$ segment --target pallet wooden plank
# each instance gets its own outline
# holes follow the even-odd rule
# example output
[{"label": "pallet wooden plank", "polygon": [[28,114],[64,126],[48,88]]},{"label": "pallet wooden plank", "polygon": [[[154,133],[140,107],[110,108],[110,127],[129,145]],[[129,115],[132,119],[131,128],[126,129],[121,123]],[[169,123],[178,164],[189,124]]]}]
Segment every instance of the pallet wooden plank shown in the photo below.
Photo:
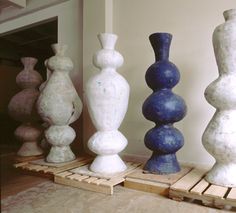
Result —
[{"label": "pallet wooden plank", "polygon": [[62,177],[70,176],[69,175],[73,174],[73,173],[66,171],[64,172],[61,173],[57,175],[59,176]]},{"label": "pallet wooden plank", "polygon": [[204,193],[204,195],[207,195],[211,197],[222,198],[223,200],[223,198],[226,193],[228,189],[229,188],[215,185],[211,185]]},{"label": "pallet wooden plank", "polygon": [[99,178],[98,179],[92,182],[92,184],[100,185],[102,183],[107,181],[107,179]]},{"label": "pallet wooden plank", "polygon": [[58,168],[49,167],[49,168],[44,169],[43,172],[46,173],[54,174],[58,172]]},{"label": "pallet wooden plank", "polygon": [[[32,171],[34,167],[34,165],[28,164],[21,166],[22,169]],[[41,166],[41,168],[42,170],[48,168],[47,166]]]},{"label": "pallet wooden plank", "polygon": [[109,186],[103,185],[97,185],[88,183],[83,181],[71,180],[67,178],[59,177],[61,176],[56,175],[55,178],[55,182],[58,183],[65,185],[66,185],[83,189],[92,191],[97,192],[108,194],[113,194],[113,188]]},{"label": "pallet wooden plank", "polygon": [[120,177],[115,177],[117,178],[113,178],[107,181],[101,183],[100,185],[107,186],[113,186],[123,182],[125,179]]},{"label": "pallet wooden plank", "polygon": [[90,177],[85,175],[81,175],[79,176],[75,178],[73,178],[77,181],[81,181]]},{"label": "pallet wooden plank", "polygon": [[45,166],[36,165],[30,164],[30,165],[29,169],[33,171],[36,171],[37,172],[45,169]]},{"label": "pallet wooden plank", "polygon": [[163,195],[168,195],[169,187],[169,186],[170,185],[157,182],[151,182],[147,180],[138,179],[134,178],[130,178],[128,176],[125,180],[124,185],[125,187],[133,189],[147,192],[151,193],[155,193]]},{"label": "pallet wooden plank", "polygon": [[203,193],[205,189],[209,186],[209,183],[204,179],[202,179],[198,184],[193,187],[195,188],[192,188],[190,192],[194,194],[199,194],[199,195]]},{"label": "pallet wooden plank", "polygon": [[228,200],[235,201],[235,206],[236,204],[236,188],[232,188],[226,198]]},{"label": "pallet wooden plank", "polygon": [[29,163],[27,162],[21,162],[23,163],[18,163],[13,166],[16,168],[18,168],[27,164]]},{"label": "pallet wooden plank", "polygon": [[81,175],[77,174],[73,174],[66,177],[72,180],[78,180],[79,182],[81,176],[82,178],[82,175]]},{"label": "pallet wooden plank", "polygon": [[91,183],[97,180],[99,178],[94,177],[90,177],[84,180],[84,181],[88,183]]},{"label": "pallet wooden plank", "polygon": [[201,180],[201,179],[204,175],[206,172],[206,170],[204,169],[197,169],[195,168],[183,177],[178,181],[171,186],[172,189],[182,191],[187,191],[191,189],[197,182]]}]

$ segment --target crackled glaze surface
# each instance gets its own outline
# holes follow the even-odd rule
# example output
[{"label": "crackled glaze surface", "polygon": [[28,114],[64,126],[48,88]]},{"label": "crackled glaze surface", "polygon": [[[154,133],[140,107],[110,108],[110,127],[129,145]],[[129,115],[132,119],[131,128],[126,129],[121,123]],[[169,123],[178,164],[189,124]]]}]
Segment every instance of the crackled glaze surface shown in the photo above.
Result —
[{"label": "crackled glaze surface", "polygon": [[224,12],[224,15],[226,22],[216,28],[213,34],[213,44],[217,63],[219,71],[219,77],[208,86],[205,92],[205,96],[208,102],[216,108],[216,112],[207,127],[202,137],[204,148],[217,160],[213,167],[207,175],[206,180],[214,184],[230,187],[236,187],[236,9],[232,9]]},{"label": "crackled glaze surface", "polygon": [[39,140],[41,139],[42,131],[41,127],[37,124],[40,119],[37,112],[35,105],[39,94],[38,86],[42,83],[43,80],[41,76],[38,72],[34,70],[34,67],[37,62],[36,58],[29,57],[20,58],[25,68],[18,74],[16,78],[16,82],[22,90],[14,96],[12,98],[8,106],[8,111],[11,117],[16,120],[23,123],[15,131],[15,135],[17,139],[23,143],[21,147],[17,153],[17,155],[22,156],[32,156],[41,155],[43,152],[41,148],[38,145]]},{"label": "crackled glaze surface", "polygon": [[46,62],[48,68],[51,72],[50,77],[46,83],[43,87],[37,103],[39,113],[43,120],[48,123],[50,127],[45,131],[45,135],[46,139],[52,146],[48,155],[46,159],[48,162],[59,163],[70,161],[75,159],[75,156],[71,150],[69,145],[71,144],[75,137],[75,131],[68,125],[70,124],[79,118],[82,110],[82,104],[80,99],[73,85],[69,76],[69,72],[73,69],[73,64],[70,58],[63,56],[68,46],[64,45],[54,44],[52,47],[56,55],[52,57]]},{"label": "crackled glaze surface", "polygon": [[104,33],[105,34],[99,34],[98,37],[102,47],[103,48],[94,54],[93,61],[95,66],[102,70],[101,72],[90,78],[86,85],[86,94],[90,116],[94,124],[98,131],[89,139],[88,146],[92,151],[98,155],[89,168],[94,172],[107,173],[113,173],[122,171],[126,169],[126,166],[117,153],[123,150],[127,144],[127,140],[118,129],[124,117],[128,107],[129,91],[129,86],[126,80],[115,70],[123,64],[123,58],[120,53],[114,50],[115,44],[117,39],[117,35]]}]

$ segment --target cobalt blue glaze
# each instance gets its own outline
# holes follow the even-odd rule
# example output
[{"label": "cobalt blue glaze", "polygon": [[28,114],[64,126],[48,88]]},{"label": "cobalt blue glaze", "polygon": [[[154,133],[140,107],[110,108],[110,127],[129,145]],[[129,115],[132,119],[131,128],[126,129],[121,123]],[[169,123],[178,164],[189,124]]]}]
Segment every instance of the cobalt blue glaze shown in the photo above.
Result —
[{"label": "cobalt blue glaze", "polygon": [[144,139],[146,147],[152,150],[153,154],[144,167],[144,169],[152,173],[165,174],[175,173],[181,170],[175,154],[184,144],[184,139],[180,131],[173,127],[173,123],[183,119],[186,113],[186,106],[184,100],[179,96],[173,93],[171,89],[180,81],[180,74],[176,66],[168,60],[169,55],[169,51],[172,35],[167,33],[153,33],[149,38],[155,53],[156,62],[149,67],[146,73],[145,77],[147,84],[153,91],[153,92],[144,102],[142,110],[146,119],[155,122],[156,126],[147,132]]}]

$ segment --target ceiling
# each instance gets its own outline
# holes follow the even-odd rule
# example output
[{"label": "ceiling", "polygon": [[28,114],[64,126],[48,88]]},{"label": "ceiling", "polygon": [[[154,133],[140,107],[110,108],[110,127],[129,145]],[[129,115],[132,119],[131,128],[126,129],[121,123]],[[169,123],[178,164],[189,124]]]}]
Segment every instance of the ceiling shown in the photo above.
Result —
[{"label": "ceiling", "polygon": [[35,26],[29,27],[25,29],[20,30],[16,32],[10,32],[0,37],[0,63],[7,63],[10,65],[19,66],[21,57],[25,57],[29,56],[32,57],[36,57],[39,61],[37,67],[44,70],[44,60],[48,58],[53,55],[52,49],[50,44],[57,43],[57,19],[49,22]]}]

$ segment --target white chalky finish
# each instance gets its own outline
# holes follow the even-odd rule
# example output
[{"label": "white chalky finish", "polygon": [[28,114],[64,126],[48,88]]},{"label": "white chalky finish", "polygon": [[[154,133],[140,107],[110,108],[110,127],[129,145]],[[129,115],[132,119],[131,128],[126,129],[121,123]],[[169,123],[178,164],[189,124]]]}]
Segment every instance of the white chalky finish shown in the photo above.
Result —
[{"label": "white chalky finish", "polygon": [[88,145],[89,149],[98,155],[90,166],[90,171],[101,173],[114,173],[123,171],[126,169],[126,165],[119,156],[118,153],[124,149],[128,143],[127,140],[118,129],[125,116],[127,110],[129,97],[129,86],[126,80],[115,70],[123,64],[123,58],[121,54],[114,50],[115,44],[117,39],[117,35],[105,33],[97,35],[103,49],[95,53],[93,59],[93,64],[102,71],[91,78],[90,78],[86,85],[86,91],[85,89],[88,105],[89,113],[94,124],[98,131],[89,139]]},{"label": "white chalky finish", "polygon": [[216,112],[207,127],[202,138],[204,147],[208,150],[207,151],[217,160],[213,167],[208,173],[206,177],[207,181],[214,184],[229,187],[236,187],[236,9],[232,9],[224,12],[224,15],[226,22],[216,28],[213,34],[213,44],[217,63],[219,71],[219,77],[208,86],[205,92],[205,96],[208,102],[216,108]]},{"label": "white chalky finish", "polygon": [[49,128],[45,132],[45,136],[47,140],[52,146],[46,160],[53,163],[59,163],[71,161],[75,159],[75,156],[71,150],[69,145],[70,145],[76,136],[75,131],[68,125],[70,124],[79,118],[82,110],[82,103],[73,85],[69,76],[69,72],[73,69],[73,64],[70,58],[64,56],[64,53],[68,46],[64,45],[54,44],[52,47],[54,51],[55,55],[49,59],[46,63],[48,68],[51,72],[50,76],[45,85],[41,88],[42,90],[37,103],[38,111],[41,116],[43,120],[49,124]]},{"label": "white chalky finish", "polygon": [[41,76],[34,68],[34,67],[38,60],[32,57],[24,57],[20,59],[24,65],[24,69],[18,74],[16,78],[16,82],[22,90],[14,96],[12,98],[8,106],[8,111],[11,117],[16,120],[23,123],[16,129],[14,134],[18,140],[22,142],[22,147],[18,150],[17,155],[24,157],[35,156],[43,154],[43,150],[38,146],[38,143],[41,138],[42,134],[42,128],[38,125],[40,118],[36,110],[36,102],[39,95],[39,91],[38,87],[42,82],[43,80]]}]

